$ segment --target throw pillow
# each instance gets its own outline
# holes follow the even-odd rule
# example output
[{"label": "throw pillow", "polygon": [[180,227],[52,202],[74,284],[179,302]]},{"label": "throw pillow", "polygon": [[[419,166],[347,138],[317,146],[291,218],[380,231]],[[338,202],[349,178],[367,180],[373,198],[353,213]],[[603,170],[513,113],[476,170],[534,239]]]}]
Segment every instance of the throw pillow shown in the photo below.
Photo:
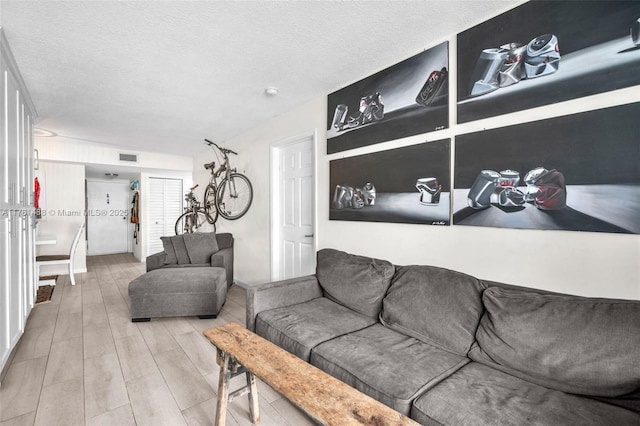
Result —
[{"label": "throw pillow", "polygon": [[184,241],[191,264],[203,264],[210,263],[212,255],[219,251],[218,245],[215,232],[209,233],[199,233],[183,234]]},{"label": "throw pillow", "polygon": [[181,265],[190,263],[190,261],[184,241],[183,235],[178,235],[170,237],[170,238],[176,254],[177,259],[177,263]]},{"label": "throw pillow", "polygon": [[468,355],[474,360],[512,375],[545,387],[575,394],[605,397],[621,396],[637,390],[640,383],[640,357],[637,352],[640,347],[640,303],[636,301],[590,298],[566,295],[551,295],[492,287],[484,292],[483,301],[486,311],[481,320],[476,336],[478,347],[474,347]]},{"label": "throw pillow", "polygon": [[377,318],[381,308],[383,299],[395,270],[394,265],[387,261],[355,255],[332,249],[323,249],[317,252],[317,264],[316,275],[319,283],[328,298],[355,311],[373,318]]},{"label": "throw pillow", "polygon": [[161,239],[166,256],[165,257],[164,264],[169,265],[178,263],[175,251],[172,243],[171,242],[170,237],[161,237]]}]

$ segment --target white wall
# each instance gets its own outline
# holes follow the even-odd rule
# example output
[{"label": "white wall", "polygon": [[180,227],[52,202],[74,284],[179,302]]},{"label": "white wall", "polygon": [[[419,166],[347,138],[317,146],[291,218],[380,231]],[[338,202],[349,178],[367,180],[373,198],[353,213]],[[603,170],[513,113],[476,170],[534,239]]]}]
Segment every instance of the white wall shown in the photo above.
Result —
[{"label": "white wall", "polygon": [[[40,206],[46,214],[38,222],[37,233],[44,235],[56,235],[57,244],[53,245],[44,245],[36,247],[37,255],[60,254],[68,254],[77,229],[85,220],[85,165],[51,162],[40,160],[38,174],[45,177],[41,182],[41,197],[46,203]],[[76,252],[74,268],[76,273],[86,272],[86,229],[82,235]],[[41,267],[40,275],[61,274],[68,274],[68,268],[64,265],[52,265]]]},{"label": "white wall", "polygon": [[[633,299],[640,299],[640,236],[602,233],[506,229],[464,226],[443,227],[405,224],[329,221],[329,160],[438,139],[477,130],[578,112],[584,110],[640,100],[638,87],[605,94],[458,126],[452,116],[450,129],[330,155],[326,155],[326,97],[316,99],[222,144],[240,153],[234,159],[235,165],[251,179],[255,193],[253,205],[245,217],[232,222],[219,219],[217,232],[232,232],[236,240],[235,274],[238,280],[253,283],[270,281],[270,202],[269,189],[270,173],[269,148],[272,143],[315,129],[318,135],[317,158],[317,239],[318,249],[330,247],[353,253],[386,259],[396,264],[430,264],[458,270],[481,278],[578,295]],[[213,158],[210,149],[194,157],[194,181],[204,188],[209,177],[201,164]]]}]

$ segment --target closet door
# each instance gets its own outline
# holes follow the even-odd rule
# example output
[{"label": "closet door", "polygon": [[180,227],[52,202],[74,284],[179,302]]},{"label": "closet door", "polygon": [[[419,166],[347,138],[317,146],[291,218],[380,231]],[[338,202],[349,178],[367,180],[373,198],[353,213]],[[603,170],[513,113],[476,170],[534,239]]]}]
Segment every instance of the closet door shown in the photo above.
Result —
[{"label": "closet door", "polygon": [[10,217],[9,218],[9,248],[10,252],[9,281],[9,333],[10,343],[12,347],[16,344],[24,329],[24,323],[25,313],[22,288],[25,281],[23,275],[24,268],[21,264],[22,224],[20,205],[19,159],[20,147],[20,107],[18,86],[12,74],[7,73],[6,85],[7,93],[6,129],[8,149],[8,180]]},{"label": "closet door", "polygon": [[32,135],[33,108],[1,27],[0,29],[0,190],[0,370],[4,367],[12,350],[18,342],[24,331],[27,319],[35,301],[34,258],[34,245],[32,187],[33,172],[32,157],[33,148]]},{"label": "closet door", "polygon": [[148,220],[149,224],[147,233],[148,237],[147,244],[147,254],[150,255],[163,251],[163,247],[160,237],[175,235],[175,223],[182,212],[182,201],[183,195],[182,184],[182,180],[178,179],[149,178],[149,189],[145,192],[148,197]]},{"label": "closet door", "polygon": [[7,71],[4,67],[4,61],[2,61],[2,68],[0,68],[0,158],[0,179],[2,183],[0,186],[0,368],[4,365],[9,355],[11,349],[9,329],[9,286],[10,252],[9,247],[10,237],[9,233],[10,225],[9,213],[10,209],[9,203],[8,166],[8,145],[6,135],[6,101],[7,97],[6,88]]}]

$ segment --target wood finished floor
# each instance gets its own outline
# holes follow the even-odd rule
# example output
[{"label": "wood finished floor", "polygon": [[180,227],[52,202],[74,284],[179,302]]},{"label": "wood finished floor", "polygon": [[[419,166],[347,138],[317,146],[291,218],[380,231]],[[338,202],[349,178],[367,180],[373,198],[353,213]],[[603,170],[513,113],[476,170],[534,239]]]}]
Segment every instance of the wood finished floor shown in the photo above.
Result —
[{"label": "wood finished floor", "polygon": [[[231,288],[225,305],[217,319],[200,320],[196,317],[153,319],[147,323],[132,323],[129,315],[127,286],[132,279],[144,273],[146,267],[129,254],[87,257],[87,273],[76,274],[77,286],[71,286],[67,275],[60,277],[50,303],[36,305],[29,317],[26,329],[0,388],[0,426],[47,425],[154,425],[214,425],[219,366],[215,362],[215,349],[202,334],[202,330],[230,322],[245,324],[245,291],[234,284]],[[308,417],[264,383],[259,382],[261,425],[294,426],[314,424]],[[227,416],[227,425],[250,425],[247,398],[241,397],[230,404]],[[244,375],[232,379],[232,390],[243,385]]]}]

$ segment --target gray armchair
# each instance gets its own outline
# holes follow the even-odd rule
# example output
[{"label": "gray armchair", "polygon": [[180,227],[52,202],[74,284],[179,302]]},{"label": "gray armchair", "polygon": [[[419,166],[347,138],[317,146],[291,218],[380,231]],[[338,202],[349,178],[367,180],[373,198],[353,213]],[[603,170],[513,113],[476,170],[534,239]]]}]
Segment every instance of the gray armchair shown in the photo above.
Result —
[{"label": "gray armchair", "polygon": [[194,233],[161,238],[164,246],[164,251],[146,257],[146,272],[162,268],[183,268],[208,266],[225,268],[228,289],[234,283],[233,270],[233,250],[234,240],[232,234],[228,233],[217,234],[213,233]]}]

